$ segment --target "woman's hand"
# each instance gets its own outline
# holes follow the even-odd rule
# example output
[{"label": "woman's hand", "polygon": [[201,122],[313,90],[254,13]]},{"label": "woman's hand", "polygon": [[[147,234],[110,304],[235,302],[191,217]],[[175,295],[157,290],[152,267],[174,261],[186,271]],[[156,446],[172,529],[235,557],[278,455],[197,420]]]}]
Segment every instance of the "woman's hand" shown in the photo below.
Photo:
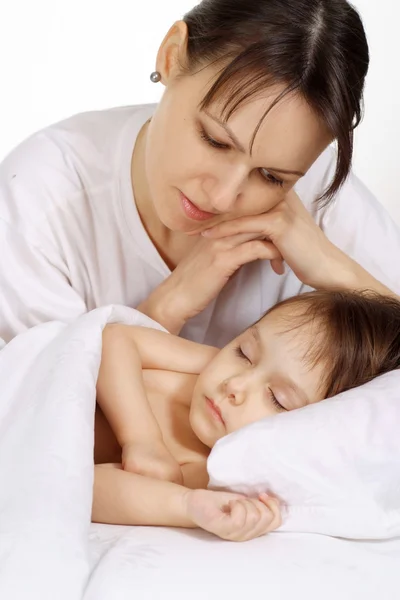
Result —
[{"label": "woman's hand", "polygon": [[199,527],[214,534],[223,539],[233,541],[245,541],[259,537],[278,528],[281,524],[281,516],[277,500],[265,494],[261,494],[258,498],[249,498],[245,496],[232,493],[198,489],[188,491],[185,497],[186,513],[188,518]]},{"label": "woman's hand", "polygon": [[207,307],[210,302],[217,296],[229,280],[242,265],[257,260],[270,260],[276,273],[283,273],[282,259],[279,251],[273,243],[259,238],[266,237],[258,232],[246,232],[228,236],[224,235],[223,239],[209,239],[201,237],[186,258],[181,261],[170,276],[137,308],[161,324],[172,333],[178,333],[186,321],[195,316]]},{"label": "woman's hand", "polygon": [[217,225],[203,234],[208,239],[223,240],[224,238],[251,232],[267,239],[276,249],[301,282],[313,288],[333,289],[347,287],[347,282],[353,274],[359,265],[328,240],[324,233],[315,222],[293,189],[276,207],[261,215],[240,218]]},{"label": "woman's hand", "polygon": [[122,466],[123,470],[156,479],[168,481],[179,484],[183,484],[183,476],[179,465],[167,448],[162,440],[150,440],[147,442],[134,442],[124,445],[122,449]]},{"label": "woman's hand", "polygon": [[358,290],[370,289],[383,294],[393,294],[390,290],[378,281],[330,241],[313,219],[293,189],[277,206],[264,214],[240,218],[222,223],[203,233],[201,238],[185,259],[181,261],[171,275],[137,308],[166,327],[170,332],[178,334],[185,322],[199,313],[217,296],[235,272],[243,265],[258,260],[269,260],[274,271],[278,274],[284,273],[283,261],[287,263],[299,280],[312,288],[331,290],[339,289]]}]

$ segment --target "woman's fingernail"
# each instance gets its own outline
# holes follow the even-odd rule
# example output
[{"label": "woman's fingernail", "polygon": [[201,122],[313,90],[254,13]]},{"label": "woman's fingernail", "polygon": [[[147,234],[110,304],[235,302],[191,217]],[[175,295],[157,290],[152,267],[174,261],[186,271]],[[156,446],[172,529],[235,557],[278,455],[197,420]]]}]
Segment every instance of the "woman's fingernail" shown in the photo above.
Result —
[{"label": "woman's fingernail", "polygon": [[210,237],[211,235],[211,231],[213,230],[210,229],[206,230],[205,230],[200,234],[205,237]]}]

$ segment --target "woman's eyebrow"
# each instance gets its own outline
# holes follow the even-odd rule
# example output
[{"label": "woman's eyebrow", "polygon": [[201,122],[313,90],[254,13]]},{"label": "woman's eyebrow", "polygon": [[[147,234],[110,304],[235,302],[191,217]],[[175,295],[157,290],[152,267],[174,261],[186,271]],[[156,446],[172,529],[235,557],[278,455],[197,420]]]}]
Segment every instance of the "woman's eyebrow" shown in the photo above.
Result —
[{"label": "woman's eyebrow", "polygon": [[301,177],[305,176],[305,173],[301,172],[302,171],[290,170],[283,169],[272,167],[270,167],[266,170],[273,171],[278,173],[287,174],[292,174]]},{"label": "woman's eyebrow", "polygon": [[[244,147],[226,123],[210,113],[204,109],[203,112],[216,123],[223,127],[230,139],[240,152],[246,153],[246,149]],[[283,174],[290,174],[302,177],[306,174],[302,172],[295,170],[290,170],[273,167],[266,167],[266,169],[272,171]]]},{"label": "woman's eyebrow", "polygon": [[222,127],[223,127],[226,132],[230,138],[231,140],[241,153],[246,153],[246,149],[244,147],[226,123],[222,121],[204,109],[203,111],[207,116],[213,120]]}]

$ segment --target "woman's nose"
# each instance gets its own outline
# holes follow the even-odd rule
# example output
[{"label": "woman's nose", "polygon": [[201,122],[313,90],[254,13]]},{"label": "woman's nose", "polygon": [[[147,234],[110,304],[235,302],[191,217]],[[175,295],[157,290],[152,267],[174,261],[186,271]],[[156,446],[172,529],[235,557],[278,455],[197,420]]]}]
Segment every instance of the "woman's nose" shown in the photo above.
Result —
[{"label": "woman's nose", "polygon": [[233,212],[235,205],[237,201],[237,197],[236,191],[220,186],[217,192],[214,192],[211,198],[212,209],[220,214],[224,214],[228,213]]},{"label": "woman's nose", "polygon": [[214,179],[211,184],[209,184],[207,192],[212,208],[222,214],[232,212],[243,191],[243,185],[245,174],[242,169],[230,169],[225,172]]}]

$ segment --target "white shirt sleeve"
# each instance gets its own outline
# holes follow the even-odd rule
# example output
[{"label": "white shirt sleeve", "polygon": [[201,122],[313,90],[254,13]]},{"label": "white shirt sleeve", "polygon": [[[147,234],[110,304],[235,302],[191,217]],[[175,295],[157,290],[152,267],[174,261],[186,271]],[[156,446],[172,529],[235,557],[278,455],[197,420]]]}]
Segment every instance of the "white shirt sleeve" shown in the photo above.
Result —
[{"label": "white shirt sleeve", "polygon": [[35,325],[52,320],[57,320],[67,322],[72,321],[86,310],[85,302],[69,284],[67,279],[44,255],[40,249],[32,245],[8,224],[0,219],[0,337],[7,341],[11,340],[14,336]]},{"label": "white shirt sleeve", "polygon": [[352,172],[332,203],[323,213],[320,224],[329,239],[362,266],[378,280],[400,295],[400,230],[384,208],[358,178]]},{"label": "white shirt sleeve", "polygon": [[55,233],[48,218],[55,206],[76,189],[72,171],[61,148],[47,136],[39,133],[26,140],[11,153],[0,165],[0,337],[7,341],[32,326],[52,320],[70,322],[86,310],[85,301],[69,284],[67,271],[63,268],[61,255],[56,243]]}]

